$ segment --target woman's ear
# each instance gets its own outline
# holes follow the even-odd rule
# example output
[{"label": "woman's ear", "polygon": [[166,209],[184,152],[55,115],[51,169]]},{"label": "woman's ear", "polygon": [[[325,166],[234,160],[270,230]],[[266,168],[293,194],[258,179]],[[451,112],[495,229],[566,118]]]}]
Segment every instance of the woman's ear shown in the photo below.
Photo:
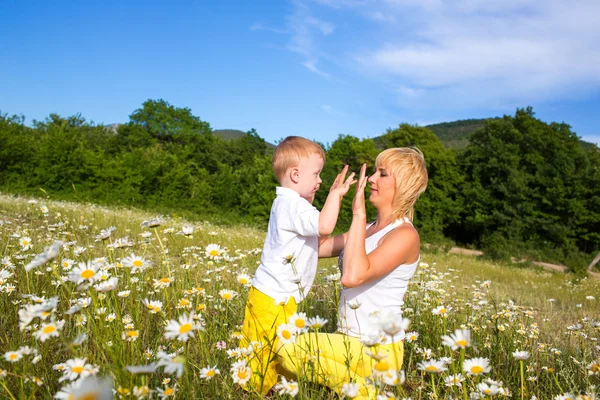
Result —
[{"label": "woman's ear", "polygon": [[291,181],[296,184],[299,183],[300,178],[299,175],[299,170],[297,167],[293,167],[289,169],[289,176]]}]

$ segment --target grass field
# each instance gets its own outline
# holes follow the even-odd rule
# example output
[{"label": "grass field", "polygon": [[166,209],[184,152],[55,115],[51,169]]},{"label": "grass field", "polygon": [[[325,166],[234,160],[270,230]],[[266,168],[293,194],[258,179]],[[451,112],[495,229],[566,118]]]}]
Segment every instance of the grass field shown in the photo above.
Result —
[{"label": "grass field", "polygon": [[[162,398],[248,399],[260,397],[241,389],[238,338],[248,284],[259,260],[265,232],[243,226],[227,228],[165,216],[156,227],[152,216],[141,211],[0,196],[0,320],[0,398],[89,398]],[[594,398],[600,379],[600,281],[497,264],[463,256],[423,252],[419,269],[407,292],[404,316],[411,320],[403,367],[405,380],[373,377],[380,399],[471,398],[498,397],[552,399]],[[335,259],[321,260],[316,285],[299,309],[309,317],[319,316],[329,320],[321,330],[334,332],[339,284]],[[339,394],[311,383],[302,375],[279,385],[270,398],[335,399]],[[457,339],[441,337],[452,335],[467,337],[456,350],[441,343]],[[464,368],[469,361],[482,369]],[[387,371],[388,376],[402,376],[398,371]],[[55,248],[43,253],[57,241]]]}]

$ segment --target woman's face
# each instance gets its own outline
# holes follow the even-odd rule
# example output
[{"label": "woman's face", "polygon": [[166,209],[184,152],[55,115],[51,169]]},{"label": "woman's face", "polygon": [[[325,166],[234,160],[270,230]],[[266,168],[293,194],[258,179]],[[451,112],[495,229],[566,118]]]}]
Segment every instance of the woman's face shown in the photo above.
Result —
[{"label": "woman's face", "polygon": [[368,179],[370,186],[370,194],[369,199],[374,206],[391,206],[394,198],[396,186],[395,177],[390,174],[384,165],[377,165],[375,171]]}]

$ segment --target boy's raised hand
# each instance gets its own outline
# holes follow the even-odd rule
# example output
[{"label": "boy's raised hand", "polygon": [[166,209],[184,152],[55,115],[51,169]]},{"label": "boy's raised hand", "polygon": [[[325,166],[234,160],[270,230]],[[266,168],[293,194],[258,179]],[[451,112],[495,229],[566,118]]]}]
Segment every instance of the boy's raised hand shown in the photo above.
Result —
[{"label": "boy's raised hand", "polygon": [[345,165],[341,173],[337,175],[330,189],[330,194],[335,193],[342,197],[347,194],[349,189],[352,184],[356,183],[356,180],[354,178],[355,174],[353,171],[346,179],[346,175],[350,166]]}]

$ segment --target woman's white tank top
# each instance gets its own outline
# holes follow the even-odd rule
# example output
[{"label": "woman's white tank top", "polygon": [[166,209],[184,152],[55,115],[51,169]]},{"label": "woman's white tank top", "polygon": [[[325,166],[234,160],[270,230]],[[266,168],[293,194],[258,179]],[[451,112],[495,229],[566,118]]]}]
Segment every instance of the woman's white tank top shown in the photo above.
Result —
[{"label": "woman's white tank top", "polygon": [[[338,330],[347,335],[360,338],[378,333],[374,319],[380,311],[393,312],[401,316],[404,296],[410,280],[415,273],[420,259],[420,255],[416,262],[409,264],[402,264],[386,275],[378,279],[353,288],[343,288],[340,297],[338,312]],[[366,238],[365,247],[367,254],[374,250],[383,236],[403,223],[412,223],[407,218],[398,220],[376,233]],[[384,344],[404,340],[405,332],[401,332],[392,338],[388,337]],[[339,266],[341,271],[343,262],[343,251],[339,257]],[[355,310],[350,306],[360,305]]]}]

